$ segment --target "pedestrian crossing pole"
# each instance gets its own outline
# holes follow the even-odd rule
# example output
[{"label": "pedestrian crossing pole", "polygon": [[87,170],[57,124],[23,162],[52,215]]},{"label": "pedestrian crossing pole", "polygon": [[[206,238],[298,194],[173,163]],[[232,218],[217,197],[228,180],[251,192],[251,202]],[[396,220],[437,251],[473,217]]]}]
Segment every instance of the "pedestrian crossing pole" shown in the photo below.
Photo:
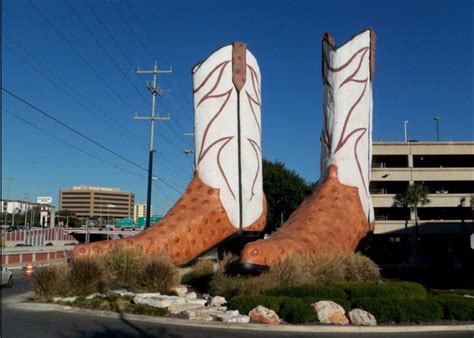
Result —
[{"label": "pedestrian crossing pole", "polygon": [[160,116],[159,112],[155,116],[156,97],[162,95],[162,91],[157,85],[157,75],[162,74],[172,73],[172,69],[166,70],[162,70],[158,69],[158,63],[155,61],[153,70],[141,70],[139,67],[136,72],[136,73],[140,75],[145,74],[149,74],[153,75],[153,81],[151,85],[147,80],[146,87],[151,92],[152,96],[152,105],[151,116],[138,116],[137,113],[134,117],[135,120],[150,120],[150,137],[149,160],[148,172],[147,193],[147,203],[146,218],[145,229],[150,228],[151,208],[152,191],[153,169],[154,138],[154,124],[155,120],[163,120],[165,121],[170,120],[170,116]]}]

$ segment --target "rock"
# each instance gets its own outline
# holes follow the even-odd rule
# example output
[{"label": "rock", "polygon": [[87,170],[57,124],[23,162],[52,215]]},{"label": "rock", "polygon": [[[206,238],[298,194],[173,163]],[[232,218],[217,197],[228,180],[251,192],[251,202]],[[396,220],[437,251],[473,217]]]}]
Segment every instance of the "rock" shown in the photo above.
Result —
[{"label": "rock", "polygon": [[89,300],[96,298],[101,298],[103,299],[107,297],[105,294],[99,293],[94,293],[89,295],[85,298]]},{"label": "rock", "polygon": [[64,302],[70,302],[72,303],[76,301],[78,297],[77,296],[73,296],[71,297],[67,297],[61,298],[61,300],[59,301]]},{"label": "rock", "polygon": [[180,314],[185,311],[187,310],[198,309],[203,307],[203,306],[199,304],[194,304],[187,303],[183,304],[173,304],[169,306],[167,310],[168,310],[170,314],[174,314],[175,315]]},{"label": "rock", "polygon": [[246,315],[240,315],[240,314],[236,316],[229,315],[231,316],[221,318],[223,319],[221,320],[226,323],[249,323],[250,319],[250,317]]},{"label": "rock", "polygon": [[225,304],[226,304],[226,299],[224,297],[218,296],[214,296],[216,297],[212,297],[210,302],[210,306],[221,306]]},{"label": "rock", "polygon": [[188,300],[193,299],[197,299],[197,294],[194,292],[188,292],[190,293],[186,293],[184,297],[184,298]]},{"label": "rock", "polygon": [[177,296],[182,297],[184,297],[188,291],[187,287],[183,286],[176,286],[172,288],[171,287],[171,291],[175,292]]},{"label": "rock", "polygon": [[208,300],[210,298],[211,298],[209,294],[202,294],[202,298]]},{"label": "rock", "polygon": [[348,315],[352,324],[356,325],[371,326],[377,325],[377,322],[375,317],[370,313],[364,310],[356,308],[358,309],[356,309],[351,310],[348,314]]},{"label": "rock", "polygon": [[53,297],[53,302],[55,302],[56,303],[61,301],[62,297]]},{"label": "rock", "polygon": [[187,319],[198,321],[212,321],[214,318],[210,315],[206,314],[203,314],[195,316]]},{"label": "rock", "polygon": [[127,291],[129,290],[123,289],[119,289],[117,290],[112,290],[111,293],[113,293],[117,294],[122,297],[127,296],[135,297],[135,293],[131,292]]},{"label": "rock", "polygon": [[65,306],[64,305],[63,310],[70,310],[73,308],[70,306]]},{"label": "rock", "polygon": [[469,298],[474,299],[474,296],[472,295],[466,294],[462,296],[465,298]]},{"label": "rock", "polygon": [[185,299],[185,302],[189,304],[198,304],[202,306],[205,306],[206,305],[208,301],[204,299]]},{"label": "rock", "polygon": [[278,315],[274,311],[263,306],[260,305],[250,311],[248,315],[252,321],[261,323],[266,324],[276,325],[280,324],[281,321]]},{"label": "rock", "polygon": [[328,324],[345,325],[349,324],[349,321],[345,315],[345,310],[338,304],[332,301],[320,301],[313,304],[318,316],[319,321],[324,324]]},{"label": "rock", "polygon": [[227,308],[225,307],[200,307],[202,308],[197,308],[183,311],[182,313],[186,319],[192,319],[195,317],[199,317],[203,315],[208,315],[212,317],[212,318],[216,317],[220,314],[222,314],[226,312]]},{"label": "rock", "polygon": [[135,296],[145,298],[153,298],[161,296],[163,296],[158,292],[154,293],[139,293],[135,294]]},{"label": "rock", "polygon": [[134,304],[143,304],[159,308],[167,308],[173,304],[185,304],[185,299],[181,297],[175,296],[160,295],[156,296],[150,296],[141,294],[143,295],[136,295],[133,299]]}]

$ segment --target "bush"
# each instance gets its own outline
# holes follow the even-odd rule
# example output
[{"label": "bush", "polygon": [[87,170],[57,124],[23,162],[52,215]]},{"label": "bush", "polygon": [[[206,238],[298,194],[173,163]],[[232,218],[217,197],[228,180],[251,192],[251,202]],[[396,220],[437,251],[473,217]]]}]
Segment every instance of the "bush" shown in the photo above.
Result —
[{"label": "bush", "polygon": [[281,302],[280,309],[278,312],[279,316],[284,320],[289,323],[296,324],[309,323],[318,321],[317,314],[314,308],[310,304],[306,303],[302,300],[297,298],[282,297],[280,298]]},{"label": "bush", "polygon": [[182,276],[181,283],[184,285],[189,285],[196,289],[199,293],[204,293],[208,292],[210,282],[212,278],[213,272],[213,262],[208,260],[201,260],[191,268],[193,269]]},{"label": "bush", "polygon": [[179,283],[179,274],[176,267],[167,255],[155,255],[147,262],[139,276],[139,284],[141,288],[149,292],[159,292],[164,293],[169,292],[171,288]]},{"label": "bush", "polygon": [[277,312],[280,310],[280,305],[282,301],[282,297],[262,296],[252,296],[242,295],[231,298],[228,302],[228,306],[230,309],[237,310],[242,314],[248,314],[251,310],[259,305],[261,305],[271,309]]},{"label": "bush", "polygon": [[363,283],[345,282],[343,283],[337,283],[333,285],[343,290],[347,294],[347,298],[352,299],[376,297],[379,298],[426,298],[426,290],[422,285],[411,282],[389,282],[384,284],[368,283]]},{"label": "bush", "polygon": [[353,301],[353,306],[367,311],[373,314],[379,323],[409,323],[432,322],[441,320],[443,316],[443,312],[440,306],[434,301],[430,299],[408,298],[364,298]]},{"label": "bush", "polygon": [[209,293],[214,296],[217,295],[225,297],[227,299],[229,299],[242,293],[238,292],[242,287],[243,283],[245,283],[245,277],[239,276],[230,276],[223,273],[219,273],[212,276],[212,279],[209,284]]},{"label": "bush", "polygon": [[444,294],[449,294],[462,295],[460,296],[467,295],[474,296],[474,290],[468,289],[451,289],[449,290],[437,290],[437,293]]},{"label": "bush", "polygon": [[341,289],[336,287],[330,286],[306,285],[299,285],[301,286],[275,288],[265,291],[265,295],[276,296],[299,297],[308,297],[317,300],[323,300],[342,299],[346,298],[345,292]]},{"label": "bush", "polygon": [[141,304],[142,305],[137,305],[133,310],[133,314],[143,315],[154,316],[164,316],[168,313],[166,309],[152,307],[147,305]]},{"label": "bush", "polygon": [[342,264],[344,267],[344,279],[347,281],[359,282],[376,281],[381,278],[380,270],[378,266],[369,258],[359,253],[355,253],[347,256],[342,257]]},{"label": "bush", "polygon": [[141,273],[149,257],[146,257],[140,252],[136,250],[119,246],[115,246],[103,257],[103,261],[107,276],[109,277],[109,281],[111,288],[126,288],[135,289],[137,288]]},{"label": "bush", "polygon": [[36,269],[33,274],[32,279],[32,288],[34,292],[36,297],[41,298],[51,298],[55,296],[63,296],[67,295],[66,281],[68,272],[68,266],[65,264],[56,264]]},{"label": "bush", "polygon": [[69,273],[66,282],[68,290],[68,294],[78,296],[85,296],[97,292],[103,293],[106,288],[106,278],[103,267],[95,259],[72,259],[69,263]]},{"label": "bush", "polygon": [[443,319],[451,320],[468,321],[474,321],[474,299],[465,298],[459,295],[453,294],[443,294],[441,295],[432,297],[430,298],[442,307],[443,313]]}]

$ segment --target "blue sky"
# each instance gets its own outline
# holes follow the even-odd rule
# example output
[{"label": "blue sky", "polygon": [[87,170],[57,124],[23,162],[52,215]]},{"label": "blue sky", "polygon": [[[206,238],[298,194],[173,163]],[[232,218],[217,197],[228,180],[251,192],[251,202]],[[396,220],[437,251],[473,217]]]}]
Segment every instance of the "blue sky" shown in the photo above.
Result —
[{"label": "blue sky", "polygon": [[[319,165],[322,95],[320,71],[321,59],[321,35],[326,31],[333,34],[338,45],[369,25],[377,33],[376,70],[374,84],[374,140],[399,141],[403,140],[403,120],[409,120],[409,138],[430,141],[435,139],[434,115],[440,114],[441,140],[473,141],[473,1],[132,1],[88,1],[119,45],[120,50],[82,0],[31,1],[81,55],[81,59],[42,18],[28,0],[3,0],[2,5],[2,86],[143,167],[147,167],[149,127],[143,122],[133,120],[133,113],[150,114],[150,97],[142,80],[134,72],[133,65],[148,69],[156,59],[162,68],[173,67],[174,76],[164,75],[160,81],[164,94],[158,107],[161,114],[171,113],[172,122],[159,122],[155,145],[159,153],[155,158],[155,174],[174,188],[158,182],[154,187],[153,207],[156,212],[165,212],[179,197],[192,175],[192,158],[184,156],[183,149],[192,147],[192,139],[181,135],[193,127],[191,67],[221,45],[237,40],[244,41],[258,59],[262,74],[262,102],[263,152],[266,159],[283,161],[310,182],[319,178]],[[136,193],[136,202],[144,202],[146,198],[146,173],[83,139],[2,92],[2,193],[6,194],[5,177],[14,176],[9,198],[52,196],[56,205],[59,189],[78,184],[112,186]],[[9,113],[5,109],[80,149],[136,174],[123,171],[78,151],[31,127]],[[68,2],[122,71],[115,66],[68,7]],[[84,60],[94,68],[104,82],[86,64]]]}]

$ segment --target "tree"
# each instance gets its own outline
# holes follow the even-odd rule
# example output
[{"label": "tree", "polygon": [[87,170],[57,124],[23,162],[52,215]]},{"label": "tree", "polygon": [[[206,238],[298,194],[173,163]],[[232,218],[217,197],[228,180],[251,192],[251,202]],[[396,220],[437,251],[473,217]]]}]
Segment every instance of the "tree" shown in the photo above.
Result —
[{"label": "tree", "polygon": [[82,223],[80,219],[76,216],[74,212],[70,210],[65,209],[63,210],[59,210],[56,214],[56,222],[58,225],[60,221],[64,222],[65,225],[67,221],[69,227],[80,227]]},{"label": "tree", "polygon": [[315,184],[308,183],[298,174],[294,170],[290,170],[286,168],[283,162],[278,161],[272,162],[267,160],[263,160],[263,189],[266,195],[268,208],[266,233],[271,233],[281,225],[281,217],[285,221],[311,191]]},{"label": "tree", "polygon": [[417,242],[418,234],[418,206],[422,206],[427,204],[431,201],[428,198],[429,191],[427,187],[422,184],[416,184],[412,185],[409,185],[407,189],[404,193],[397,194],[394,199],[394,204],[399,207],[408,207],[414,211],[415,217],[415,225],[414,230],[412,233],[412,260],[416,257]]}]

